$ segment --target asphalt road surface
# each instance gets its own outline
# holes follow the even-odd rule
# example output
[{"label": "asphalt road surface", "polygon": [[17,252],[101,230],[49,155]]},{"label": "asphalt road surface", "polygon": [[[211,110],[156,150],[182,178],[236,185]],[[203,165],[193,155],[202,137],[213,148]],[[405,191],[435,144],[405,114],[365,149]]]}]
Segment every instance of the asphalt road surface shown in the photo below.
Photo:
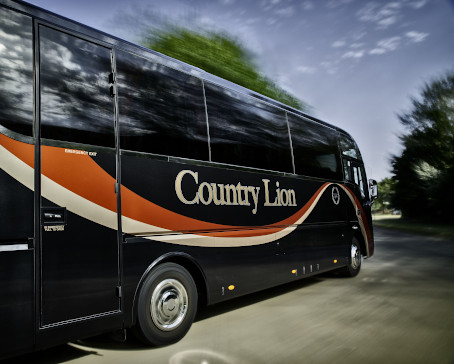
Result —
[{"label": "asphalt road surface", "polygon": [[322,276],[308,279],[210,307],[201,312],[186,337],[178,343],[164,348],[147,348],[130,339],[125,342],[116,342],[106,337],[97,337],[9,360],[7,363],[110,363],[167,363],[171,364],[284,363],[445,363],[454,364],[454,242],[376,228],[376,253],[373,258],[364,261],[359,277],[348,279]]}]

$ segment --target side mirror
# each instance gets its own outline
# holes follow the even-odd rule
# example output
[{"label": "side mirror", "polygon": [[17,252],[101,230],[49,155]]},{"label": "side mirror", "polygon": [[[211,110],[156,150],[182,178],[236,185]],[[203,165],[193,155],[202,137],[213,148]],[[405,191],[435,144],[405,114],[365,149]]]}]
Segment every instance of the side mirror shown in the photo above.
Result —
[{"label": "side mirror", "polygon": [[369,193],[371,202],[373,202],[378,196],[378,185],[376,180],[370,179],[369,180]]}]

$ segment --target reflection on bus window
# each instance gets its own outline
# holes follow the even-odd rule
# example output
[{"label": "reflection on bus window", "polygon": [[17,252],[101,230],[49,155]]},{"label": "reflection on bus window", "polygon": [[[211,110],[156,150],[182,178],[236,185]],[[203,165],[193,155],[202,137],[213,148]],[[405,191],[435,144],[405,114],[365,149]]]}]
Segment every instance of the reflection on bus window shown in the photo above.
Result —
[{"label": "reflection on bus window", "polygon": [[337,144],[337,135],[335,131],[322,125],[320,125],[292,114],[288,114],[288,119],[291,133],[296,173],[298,174],[322,178],[341,179],[342,170],[341,170]]},{"label": "reflection on bus window", "polygon": [[362,199],[366,197],[365,193],[365,189],[364,182],[363,173],[364,173],[360,167],[356,166],[354,166],[353,169],[354,181],[355,183],[359,188],[361,195]]},{"label": "reflection on bus window", "polygon": [[212,156],[212,161],[285,172],[293,172],[289,136],[285,116],[285,112],[253,98],[210,83],[205,84]]},{"label": "reflection on bus window", "polygon": [[349,136],[342,134],[340,134],[340,147],[343,155],[349,157],[361,160],[361,155],[357,146],[353,139],[352,140]]},{"label": "reflection on bus window", "polygon": [[353,179],[351,172],[351,162],[348,160],[343,159],[344,170],[345,180],[351,182]]},{"label": "reflection on bus window", "polygon": [[0,124],[11,130],[25,135],[32,136],[33,110],[33,58],[32,25],[31,18],[9,10],[0,7]]},{"label": "reflection on bus window", "polygon": [[111,71],[111,57],[110,50],[81,39],[43,27],[40,27],[40,45],[41,119],[41,134],[44,138],[112,147],[115,145],[114,138],[114,126],[113,99],[110,95],[109,75]]},{"label": "reflection on bus window", "polygon": [[203,160],[208,160],[209,151],[206,118],[204,106],[202,81],[195,77],[143,58],[119,51],[117,57],[117,66],[118,78],[121,145],[122,149]]},{"label": "reflection on bus window", "polygon": [[363,177],[363,172],[364,174],[363,168],[361,168],[358,170],[359,184],[361,196],[364,199],[366,197],[365,192],[366,190],[364,185],[365,181]]}]

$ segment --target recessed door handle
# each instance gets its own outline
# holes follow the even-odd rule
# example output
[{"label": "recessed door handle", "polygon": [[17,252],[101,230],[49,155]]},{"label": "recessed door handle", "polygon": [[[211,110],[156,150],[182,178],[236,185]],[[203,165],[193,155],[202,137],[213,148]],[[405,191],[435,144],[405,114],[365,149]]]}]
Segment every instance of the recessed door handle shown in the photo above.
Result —
[{"label": "recessed door handle", "polygon": [[44,218],[47,220],[60,220],[62,219],[62,215],[61,214],[49,213],[44,213]]}]

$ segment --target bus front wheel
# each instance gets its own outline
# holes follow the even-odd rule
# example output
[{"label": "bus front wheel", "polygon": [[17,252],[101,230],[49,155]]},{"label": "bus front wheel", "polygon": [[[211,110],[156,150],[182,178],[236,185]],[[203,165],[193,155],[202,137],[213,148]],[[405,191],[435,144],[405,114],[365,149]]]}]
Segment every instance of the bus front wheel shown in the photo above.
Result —
[{"label": "bus front wheel", "polygon": [[165,263],[153,269],[144,281],[139,294],[137,306],[137,322],[135,327],[135,331],[141,340],[148,344],[159,346],[167,345],[178,341],[185,336],[191,326],[196,314],[198,296],[196,286],[192,277],[188,271],[183,267],[177,264],[171,263]]},{"label": "bus front wheel", "polygon": [[349,264],[348,265],[345,269],[345,276],[350,277],[355,277],[359,272],[361,268],[362,258],[361,252],[360,245],[357,239],[353,238],[350,248]]},{"label": "bus front wheel", "polygon": [[361,268],[362,258],[361,252],[360,245],[357,239],[353,238],[350,246],[348,260],[348,265],[339,269],[334,272],[339,276],[339,275],[343,277],[353,277],[357,276]]}]

